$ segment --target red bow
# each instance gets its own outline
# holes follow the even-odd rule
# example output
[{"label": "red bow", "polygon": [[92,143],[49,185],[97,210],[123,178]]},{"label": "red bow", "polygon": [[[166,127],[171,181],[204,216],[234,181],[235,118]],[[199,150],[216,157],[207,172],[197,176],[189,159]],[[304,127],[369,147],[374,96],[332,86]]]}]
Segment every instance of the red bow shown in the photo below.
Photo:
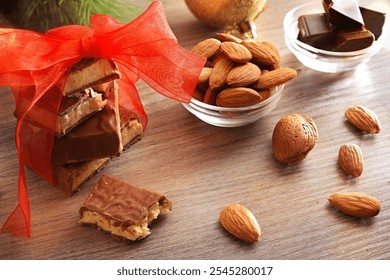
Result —
[{"label": "red bow", "polygon": [[[135,88],[134,83],[140,78],[161,94],[181,102],[189,102],[197,82],[201,70],[205,63],[205,59],[180,47],[165,18],[163,7],[160,1],[154,1],[143,14],[129,24],[123,25],[111,17],[102,15],[94,15],[91,19],[91,27],[74,25],[61,27],[50,30],[43,34],[27,30],[9,29],[0,29],[0,86],[11,86],[15,94],[17,110],[20,98],[25,93],[24,89],[29,86],[35,87],[29,106],[23,111],[16,128],[16,143],[19,159],[18,205],[3,226],[2,231],[7,231],[22,237],[30,237],[30,208],[24,171],[23,138],[23,121],[41,97],[56,85],[65,83],[70,68],[82,58],[94,57],[115,60],[123,77],[119,80],[120,86],[120,104],[132,103],[131,109],[139,116],[141,122],[145,127],[147,123],[147,118]],[[54,131],[47,141],[50,148],[46,147],[46,154],[40,156],[40,163],[47,174],[49,181],[51,172],[50,162],[52,142],[54,135]],[[54,98],[57,108],[61,97],[59,95]],[[48,120],[50,127],[54,128],[55,120]]]}]

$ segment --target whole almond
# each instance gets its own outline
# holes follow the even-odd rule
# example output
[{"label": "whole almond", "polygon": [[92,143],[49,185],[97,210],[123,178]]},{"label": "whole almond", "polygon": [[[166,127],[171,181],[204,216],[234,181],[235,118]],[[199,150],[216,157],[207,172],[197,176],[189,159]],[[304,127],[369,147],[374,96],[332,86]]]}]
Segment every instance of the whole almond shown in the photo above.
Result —
[{"label": "whole almond", "polygon": [[363,170],[363,158],[361,150],[359,146],[355,144],[343,144],[340,148],[339,150],[338,159],[340,165],[346,173],[354,177],[358,177],[362,174]]},{"label": "whole almond", "polygon": [[380,132],[381,130],[381,124],[376,114],[371,110],[363,106],[359,105],[355,105],[350,107],[346,109],[345,114],[346,118],[356,127],[361,130],[371,134],[375,134]]},{"label": "whole almond", "polygon": [[210,76],[213,69],[209,67],[203,67],[203,68],[198,79],[198,84],[208,83],[209,79]]},{"label": "whole almond", "polygon": [[233,68],[235,65],[231,60],[224,55],[220,55],[218,60],[213,68],[209,78],[209,84],[212,89],[218,89],[223,87],[226,83],[226,78],[228,74]]},{"label": "whole almond", "polygon": [[227,42],[222,42],[221,47],[221,49],[226,56],[233,61],[237,63],[243,63],[248,62],[252,59],[252,55],[250,51],[244,46],[240,44],[234,42],[230,42],[226,41]]},{"label": "whole almond", "polygon": [[258,103],[262,100],[260,95],[254,90],[250,88],[244,87],[235,87],[233,88],[228,88],[222,91],[217,95],[216,100],[216,105],[222,107],[226,107],[235,108],[248,106],[253,105]]},{"label": "whole almond", "polygon": [[257,64],[260,65],[269,65],[280,64],[279,54],[274,52],[273,48],[266,44],[254,40],[248,39],[244,39],[241,44],[244,46],[251,52],[253,61]]},{"label": "whole almond", "polygon": [[317,128],[313,120],[308,116],[304,114],[288,114],[281,118],[274,128],[272,139],[272,145],[274,156],[278,161],[289,164],[294,164],[299,162],[306,158],[307,154],[313,149],[316,143],[318,136]]},{"label": "whole almond", "polygon": [[221,43],[220,41],[214,38],[210,38],[199,42],[191,49],[191,51],[208,59],[214,55],[215,54],[216,54],[220,47]]},{"label": "whole almond", "polygon": [[246,86],[250,85],[254,83],[259,79],[261,72],[257,65],[253,64],[254,63],[246,62],[248,63],[238,65],[232,69],[229,73],[226,78],[226,81],[228,85],[233,87]]},{"label": "whole almond", "polygon": [[192,97],[198,100],[203,102],[203,99],[204,97],[201,91],[197,88],[196,88]]},{"label": "whole almond", "polygon": [[258,89],[262,89],[271,88],[281,85],[296,77],[297,73],[296,70],[290,68],[284,67],[283,67],[270,71],[261,74],[258,81],[257,82],[254,86],[254,88]]},{"label": "whole almond", "polygon": [[216,38],[222,42],[227,41],[238,43],[240,44],[242,41],[241,39],[231,34],[225,33],[216,33]]},{"label": "whole almond", "polygon": [[355,192],[338,192],[328,197],[328,201],[335,207],[344,213],[358,218],[369,218],[375,216],[380,212],[381,204],[379,200],[369,195],[363,193]]},{"label": "whole almond", "polygon": [[261,230],[259,225],[256,219],[252,213],[245,207],[239,204],[235,203],[227,206],[222,209],[220,213],[220,222],[223,227],[230,233],[238,238],[247,242],[255,242],[259,240],[261,236]]},{"label": "whole almond", "polygon": [[203,101],[204,103],[212,105],[216,105],[216,98],[218,93],[219,92],[210,88],[212,87],[209,87],[206,92],[204,96]]}]

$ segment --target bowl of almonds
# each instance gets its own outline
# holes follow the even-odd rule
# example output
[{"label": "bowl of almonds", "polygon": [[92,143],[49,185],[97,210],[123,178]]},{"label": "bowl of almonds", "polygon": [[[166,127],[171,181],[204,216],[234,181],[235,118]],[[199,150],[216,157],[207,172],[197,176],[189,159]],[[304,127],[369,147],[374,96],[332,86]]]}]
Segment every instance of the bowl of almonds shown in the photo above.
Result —
[{"label": "bowl of almonds", "polygon": [[281,66],[280,56],[276,47],[268,41],[258,41],[251,39],[242,39],[226,33],[217,33],[215,38],[206,39],[196,44],[191,51],[208,59],[200,75],[193,97],[189,104],[182,104],[186,109],[200,119],[212,125],[223,127],[236,127],[245,125],[253,122],[268,114],[276,107],[286,83],[297,75],[296,70]]}]

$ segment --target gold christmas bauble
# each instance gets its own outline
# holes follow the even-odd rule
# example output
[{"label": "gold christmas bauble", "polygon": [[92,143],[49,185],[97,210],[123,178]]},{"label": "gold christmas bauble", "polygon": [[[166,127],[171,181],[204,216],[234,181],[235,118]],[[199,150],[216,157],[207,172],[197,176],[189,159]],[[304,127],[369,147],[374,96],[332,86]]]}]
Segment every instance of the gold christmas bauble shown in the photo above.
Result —
[{"label": "gold christmas bauble", "polygon": [[237,28],[242,22],[253,21],[261,12],[265,7],[267,0],[192,0],[185,0],[188,7],[193,14],[202,22],[210,26],[219,28],[230,29]]}]

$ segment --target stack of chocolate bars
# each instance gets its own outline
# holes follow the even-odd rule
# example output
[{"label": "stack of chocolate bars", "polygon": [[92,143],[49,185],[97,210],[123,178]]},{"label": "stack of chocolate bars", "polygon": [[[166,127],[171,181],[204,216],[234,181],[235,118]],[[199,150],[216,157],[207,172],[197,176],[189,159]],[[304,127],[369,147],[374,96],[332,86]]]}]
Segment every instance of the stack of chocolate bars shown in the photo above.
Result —
[{"label": "stack of chocolate bars", "polygon": [[[57,120],[54,141],[51,156],[52,178],[54,184],[62,189],[69,195],[78,189],[80,185],[100,170],[111,158],[119,156],[128,146],[138,140],[143,132],[143,128],[134,114],[126,113],[127,119],[121,118],[118,97],[119,88],[116,79],[122,77],[114,62],[106,59],[92,59],[83,59],[73,66],[64,88],[58,112],[55,112]],[[44,129],[44,124],[34,122],[34,115],[30,115],[27,120],[32,132]],[[48,110],[43,96],[36,106],[43,111]],[[30,137],[41,137],[37,133]],[[51,112],[44,112],[47,117]],[[39,142],[39,138],[33,142]],[[38,109],[33,111],[39,113]]]},{"label": "stack of chocolate bars", "polygon": [[385,14],[378,11],[375,11],[359,6],[356,0],[323,0],[324,13],[303,15],[298,18],[298,25],[299,31],[298,40],[319,49],[338,52],[347,52],[361,50],[369,47],[381,36],[385,20]]}]

